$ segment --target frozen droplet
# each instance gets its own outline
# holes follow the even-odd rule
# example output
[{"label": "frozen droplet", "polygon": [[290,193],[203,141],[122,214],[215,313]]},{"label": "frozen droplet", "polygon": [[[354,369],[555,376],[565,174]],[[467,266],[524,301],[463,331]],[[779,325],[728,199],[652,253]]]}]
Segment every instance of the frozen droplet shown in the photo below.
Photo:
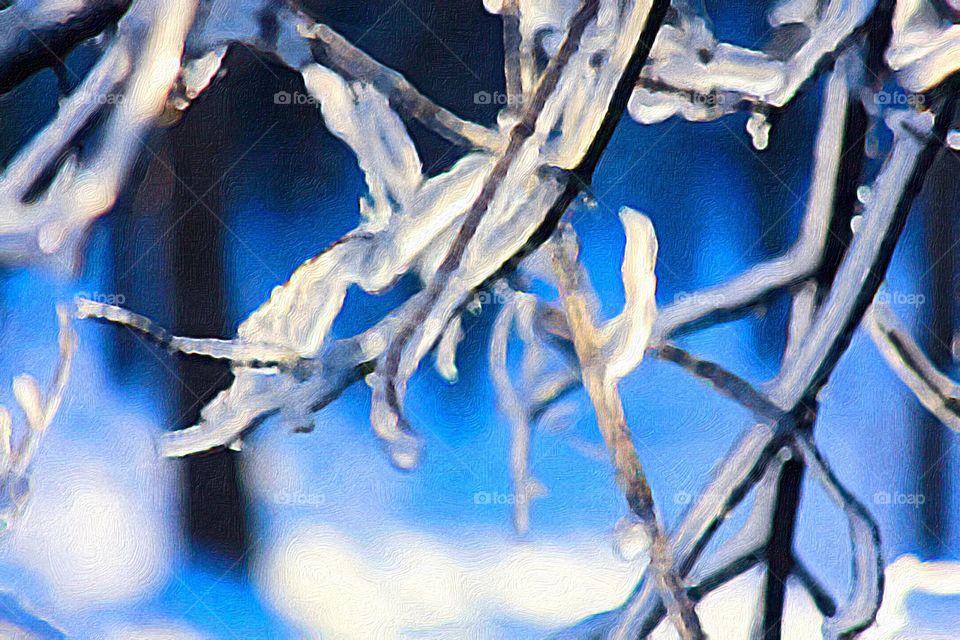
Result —
[{"label": "frozen droplet", "polygon": [[633,561],[648,553],[653,542],[650,531],[651,523],[644,521],[634,515],[622,517],[614,526],[614,553],[624,561]]},{"label": "frozen droplet", "polygon": [[754,147],[757,151],[766,149],[769,143],[769,134],[771,126],[765,115],[755,111],[746,122],[746,129],[751,138]]},{"label": "frozen droplet", "polygon": [[483,4],[486,11],[492,14],[500,14],[503,10],[503,4],[502,0],[483,0]]},{"label": "frozen droplet", "polygon": [[400,470],[409,471],[416,467],[419,461],[420,455],[420,444],[417,438],[408,434],[404,434],[401,438],[388,444],[389,453],[392,464]]},{"label": "frozen droplet", "polygon": [[857,188],[856,195],[859,202],[863,204],[867,204],[869,202],[872,195],[872,190],[868,185],[862,185]]},{"label": "frozen droplet", "polygon": [[855,234],[860,232],[863,226],[863,215],[856,215],[851,218],[850,225],[851,229]]},{"label": "frozen droplet", "polygon": [[960,149],[960,130],[953,129],[948,132],[946,139],[946,143],[949,148],[956,151]]}]

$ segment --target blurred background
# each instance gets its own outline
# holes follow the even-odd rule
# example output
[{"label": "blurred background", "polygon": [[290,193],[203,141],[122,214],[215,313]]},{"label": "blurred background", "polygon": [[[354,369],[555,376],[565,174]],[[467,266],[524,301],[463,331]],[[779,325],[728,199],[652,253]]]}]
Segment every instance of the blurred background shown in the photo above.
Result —
[{"label": "blurred background", "polygon": [[[457,384],[449,385],[430,367],[422,367],[408,394],[408,415],[427,440],[421,468],[406,475],[390,467],[368,425],[369,392],[359,384],[317,415],[313,434],[291,434],[270,422],[254,434],[242,453],[220,452],[176,461],[158,460],[153,444],[160,433],[194,424],[202,406],[232,379],[223,363],[169,356],[122,327],[79,324],[80,348],[68,395],[36,459],[30,507],[0,543],[0,582],[12,621],[20,605],[77,638],[539,637],[622,602],[643,570],[612,552],[612,527],[625,511],[585,396],[566,423],[534,433],[530,466],[549,493],[532,505],[530,533],[513,532],[508,427],[498,414],[486,363],[495,304],[466,317]],[[9,381],[24,370],[46,382],[57,358],[55,302],[81,295],[126,306],[181,335],[227,337],[298,265],[357,224],[363,179],[349,150],[325,130],[320,111],[313,103],[277,104],[277,92],[306,94],[299,76],[240,45],[228,51],[224,75],[173,125],[150,136],[122,201],[92,227],[78,278],[25,268],[0,269],[0,401],[13,407]],[[616,212],[625,204],[651,216],[660,240],[658,303],[665,304],[783,252],[793,242],[806,199],[822,83],[810,85],[774,124],[767,150],[753,151],[742,114],[704,125],[673,120],[649,127],[624,119],[595,175],[593,204],[580,203],[572,218],[583,243],[582,253],[609,318],[623,304],[619,273],[624,238]],[[825,391],[816,437],[839,476],[879,519],[886,558],[958,559],[955,435],[924,412],[860,331]],[[476,0],[345,0],[316,6],[318,17],[451,111],[490,126],[500,105],[476,94],[504,95],[500,22]],[[622,387],[631,427],[666,523],[673,524],[749,421],[750,416],[668,363],[646,362]],[[943,371],[953,373],[957,296],[955,207],[959,167],[954,156],[941,157],[918,200],[888,277],[891,306]],[[680,339],[680,345],[760,383],[778,371],[790,301],[785,295],[751,316]],[[800,555],[838,595],[845,592],[849,570],[844,517],[818,488],[806,486],[797,535]],[[56,108],[58,79],[47,69],[0,98],[0,161],[4,162],[48,120]],[[719,39],[757,47],[766,35],[765,6],[741,0],[707,1]],[[411,280],[376,298],[352,290],[334,332],[345,337],[367,326],[414,291]],[[444,171],[464,152],[414,125],[412,133],[429,174]],[[960,629],[956,602],[918,600],[932,629]],[[81,46],[65,62],[81,78],[95,53]]]}]

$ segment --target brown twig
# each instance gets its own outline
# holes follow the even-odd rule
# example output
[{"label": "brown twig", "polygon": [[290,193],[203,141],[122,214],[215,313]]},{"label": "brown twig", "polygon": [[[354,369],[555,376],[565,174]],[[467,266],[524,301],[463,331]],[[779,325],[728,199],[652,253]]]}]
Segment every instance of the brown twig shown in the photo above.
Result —
[{"label": "brown twig", "polygon": [[616,478],[631,510],[636,516],[652,542],[650,553],[650,570],[674,626],[685,640],[704,637],[698,618],[681,579],[673,565],[673,556],[668,539],[658,521],[652,493],[632,440],[616,381],[607,374],[607,362],[602,353],[602,342],[584,291],[592,291],[585,275],[578,272],[575,241],[561,229],[554,247],[554,268],[574,347],[578,356],[583,384],[593,404],[599,428],[609,451]]}]

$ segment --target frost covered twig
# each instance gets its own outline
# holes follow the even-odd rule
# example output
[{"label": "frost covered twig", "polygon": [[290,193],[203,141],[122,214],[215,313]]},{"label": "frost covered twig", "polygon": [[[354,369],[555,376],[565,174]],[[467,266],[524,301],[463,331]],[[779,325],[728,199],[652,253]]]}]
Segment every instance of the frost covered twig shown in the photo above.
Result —
[{"label": "frost covered twig", "polygon": [[917,93],[929,91],[960,69],[960,26],[941,15],[941,8],[937,3],[921,0],[897,0],[893,17],[893,33],[886,59],[892,69],[896,71],[899,82],[906,90]]},{"label": "frost covered twig", "polygon": [[79,0],[72,2],[61,2],[54,0],[24,0],[5,4],[0,14],[0,92],[6,92],[40,69],[60,65],[71,49],[86,40],[100,33],[108,26],[116,22],[131,4],[129,0]]},{"label": "frost covered twig", "polygon": [[[953,98],[947,98],[935,119],[930,113],[903,113],[891,118],[889,123],[894,132],[893,147],[874,185],[874,196],[868,203],[864,216],[871,220],[871,225],[857,233],[838,270],[836,280],[795,359],[780,378],[770,397],[777,405],[792,412],[815,394],[825,383],[872,300],[891,256],[908,211],[939,148],[953,112]],[[740,502],[748,489],[757,481],[770,458],[785,443],[784,436],[793,433],[796,419],[789,413],[774,426],[759,425],[723,461],[714,480],[700,499],[688,511],[672,540],[676,555],[676,565],[684,576],[693,567],[723,516]],[[651,629],[657,624],[657,594],[642,583],[620,613],[617,637],[626,637],[642,629]],[[861,608],[869,605],[860,601]]]},{"label": "frost covered twig", "polygon": [[[234,384],[204,409],[199,426],[168,436],[164,448],[167,454],[182,455],[232,443],[250,427],[277,413],[297,430],[310,430],[310,414],[374,367],[377,373],[367,379],[374,387],[373,425],[392,450],[396,464],[407,466],[415,462],[416,441],[398,425],[402,386],[475,290],[540,245],[593,170],[618,121],[668,5],[662,0],[614,7],[598,0],[587,5],[566,53],[558,54],[533,97],[525,106],[525,115],[513,128],[508,145],[493,158],[481,152],[466,155],[448,172],[422,182],[395,207],[387,207],[383,216],[364,224],[305,265],[239,328],[239,338],[248,342],[283,345],[314,361],[313,375],[294,377],[285,374],[265,375],[259,370],[236,368]],[[355,283],[368,291],[381,291],[413,268],[428,282],[426,290],[412,298],[382,322],[356,338],[330,344],[325,338],[341,306],[347,287]],[[561,126],[565,135],[552,135]]]},{"label": "frost covered twig", "polygon": [[532,333],[532,315],[536,308],[536,301],[527,294],[517,292],[511,294],[503,306],[493,326],[490,343],[490,370],[497,394],[497,403],[510,424],[511,432],[510,464],[515,497],[514,508],[514,524],[517,531],[524,534],[529,526],[529,512],[531,501],[544,493],[543,486],[529,473],[528,462],[530,442],[531,417],[508,372],[507,355],[509,336],[511,325],[516,321],[528,352],[536,349],[534,342],[536,338]]},{"label": "frost covered twig", "polygon": [[534,133],[541,115],[557,87],[567,64],[580,47],[580,42],[587,28],[596,18],[599,8],[599,0],[584,0],[579,10],[571,19],[566,38],[538,85],[529,104],[525,105],[519,121],[510,130],[507,145],[484,180],[480,191],[466,212],[454,239],[410,318],[406,320],[384,351],[374,385],[371,413],[371,419],[376,430],[389,434],[388,441],[404,442],[410,439],[410,428],[403,415],[403,398],[408,380],[423,355],[422,351],[432,345],[436,338],[429,326],[444,320],[431,317],[446,304],[442,299],[445,293],[457,295],[456,305],[462,304],[463,292],[458,290],[456,278],[467,250],[498,193],[517,161],[526,142]]},{"label": "frost covered twig", "polygon": [[826,57],[838,49],[868,17],[874,6],[873,0],[834,0],[817,9],[813,3],[789,2],[780,4],[768,15],[771,26],[783,32],[788,50],[763,52],[716,41],[706,18],[693,10],[690,3],[679,2],[675,19],[666,25],[652,55],[653,63],[647,67],[630,105],[631,115],[641,123],[659,122],[676,114],[690,120],[709,120],[742,108],[744,103],[768,107],[783,107]]},{"label": "frost covered twig", "polygon": [[148,318],[134,313],[120,307],[80,298],[75,301],[77,319],[99,319],[129,327],[171,352],[228,360],[236,366],[255,368],[277,368],[291,370],[300,364],[301,357],[295,352],[283,347],[265,344],[248,343],[242,341],[211,338],[188,338],[174,335]]},{"label": "frost covered twig", "polygon": [[820,264],[828,237],[841,159],[845,122],[851,91],[856,82],[856,55],[847,55],[838,60],[836,69],[828,79],[814,151],[812,179],[804,215],[796,241],[784,255],[751,268],[722,284],[704,289],[664,307],[654,328],[654,343],[660,342],[673,335],[724,317],[754,305],[777,290],[794,285],[813,274]]},{"label": "frost covered twig", "polygon": [[57,413],[64,397],[78,340],[71,326],[70,312],[65,307],[58,307],[57,312],[59,327],[59,356],[53,376],[46,392],[41,391],[38,382],[30,374],[22,374],[13,380],[14,396],[25,417],[25,426],[20,445],[15,447],[13,443],[13,421],[10,413],[6,407],[0,406],[0,531],[6,529],[17,516],[25,504],[29,487],[29,468],[41,441]]},{"label": "frost covered twig", "polygon": [[956,431],[960,431],[960,386],[936,368],[892,311],[885,305],[875,302],[866,315],[864,325],[877,348],[893,371],[914,394],[921,404],[945,425]]},{"label": "frost covered twig", "polygon": [[302,35],[310,39],[312,52],[317,62],[330,69],[349,81],[359,81],[372,87],[387,98],[391,106],[399,115],[415,119],[435,133],[455,143],[479,149],[496,150],[500,144],[500,134],[475,123],[461,119],[449,111],[436,105],[421,93],[399,73],[380,64],[327,26],[322,24],[314,24],[301,30]]},{"label": "frost covered twig", "polygon": [[[117,199],[127,174],[140,151],[141,142],[165,107],[167,96],[179,72],[179,60],[196,5],[195,0],[150,0],[138,2],[119,22],[115,36],[107,40],[106,50],[81,84],[66,97],[53,120],[14,157],[0,178],[0,260],[19,263],[65,253],[69,264],[76,259],[75,248],[90,221],[108,211]],[[74,148],[80,133],[99,113],[109,115],[101,126],[102,137],[90,155],[81,158]],[[53,175],[46,183],[41,177]]]},{"label": "frost covered twig", "polygon": [[836,478],[823,459],[808,433],[797,433],[794,438],[795,451],[803,457],[804,462],[829,495],[843,510],[848,520],[852,546],[852,559],[853,575],[850,595],[847,602],[824,622],[824,635],[828,638],[844,638],[849,637],[869,627],[875,620],[882,601],[884,584],[883,561],[881,552],[879,527],[866,509]]},{"label": "frost covered twig", "polygon": [[[255,2],[258,17],[280,15],[277,41],[244,22],[243,34],[221,33],[205,12],[188,35],[197,4],[191,0],[145,0],[130,7],[88,78],[66,98],[53,121],[15,157],[0,181],[0,246],[12,262],[59,252],[114,203],[142,136],[158,121],[173,86],[184,93],[171,101],[180,109],[212,82],[230,42],[253,42],[302,74],[307,91],[319,101],[327,128],[354,151],[367,184],[358,227],[305,264],[241,325],[233,341],[174,337],[141,315],[80,300],[77,315],[106,320],[140,331],[169,350],[230,360],[236,380],[203,410],[199,425],[164,438],[163,451],[176,456],[237,444],[247,430],[275,416],[298,432],[312,429],[312,414],[364,377],[373,389],[371,423],[399,468],[415,465],[419,444],[402,412],[407,383],[433,348],[440,373],[454,380],[461,313],[478,292],[508,277],[546,241],[590,177],[626,107],[642,123],[677,115],[694,120],[711,119],[745,106],[755,110],[751,126],[764,146],[763,112],[785,106],[817,71],[831,64],[815,151],[812,187],[798,240],[786,254],[657,311],[653,299],[656,242],[647,218],[625,211],[624,311],[604,326],[595,325],[585,279],[561,246],[560,290],[565,313],[518,292],[503,307],[491,345],[491,370],[513,432],[511,466],[518,500],[517,529],[527,527],[529,500],[540,491],[527,467],[531,425],[566,394],[582,385],[590,396],[621,487],[652,546],[650,574],[615,617],[613,637],[632,637],[651,631],[666,613],[687,638],[701,634],[692,603],[717,584],[762,562],[767,568],[762,624],[768,636],[780,630],[783,614],[783,579],[798,575],[825,613],[827,634],[851,634],[871,623],[878,607],[876,527],[859,504],[835,481],[809,436],[816,413],[815,397],[829,378],[880,284],[915,194],[945,133],[952,102],[927,110],[887,114],[895,138],[847,249],[853,207],[850,195],[862,176],[865,99],[858,43],[865,29],[895,34],[887,58],[907,90],[930,90],[954,70],[953,27],[939,23],[932,4],[902,0],[890,26],[888,1],[783,2],[769,14],[776,38],[763,52],[716,41],[707,19],[678,1],[663,30],[667,0],[491,0],[487,5],[503,16],[507,110],[496,131],[462,119],[430,101],[401,75],[385,67],[327,27],[298,14],[298,3]],[[647,354],[674,362],[748,408],[761,421],[721,465],[714,481],[670,539],[663,532],[627,426],[617,385]],[[704,361],[668,343],[671,337],[738,313],[785,289],[795,294],[784,366],[767,393],[714,363]],[[856,569],[852,598],[838,606],[793,554],[793,526],[805,467],[809,467],[850,516]],[[378,294],[410,272],[419,276],[425,288],[364,333],[335,342],[328,337],[350,286]],[[539,382],[526,405],[508,375],[506,354],[511,322],[516,324],[530,356],[548,339],[574,369]],[[450,171],[427,178],[405,123],[414,120],[467,150]],[[722,521],[757,483],[758,496],[746,527],[710,558],[700,558]],[[920,362],[904,374],[940,413],[952,409],[945,381]],[[69,154],[77,135],[100,114],[107,115],[103,149],[82,161]],[[43,406],[38,391],[23,381],[16,392],[30,423],[44,424],[58,392]],[[882,328],[883,344],[903,362],[917,354]],[[11,40],[3,38],[10,10],[0,11],[0,52]],[[98,102],[115,92],[125,98],[107,111]],[[74,23],[64,33],[77,42],[89,35]],[[7,467],[14,455],[9,444],[0,447]],[[866,58],[881,58],[873,42]]]},{"label": "frost covered twig", "polygon": [[[600,430],[609,452],[617,480],[635,519],[629,526],[642,532],[650,547],[650,571],[673,624],[683,639],[704,638],[700,624],[681,577],[675,569],[669,542],[658,519],[652,493],[632,440],[617,385],[623,374],[634,367],[623,366],[618,358],[604,355],[607,347],[636,349],[642,357],[654,316],[650,311],[654,293],[654,285],[631,287],[635,293],[628,293],[622,319],[637,326],[639,344],[626,344],[616,341],[623,338],[615,333],[604,337],[603,330],[597,327],[584,292],[592,290],[578,267],[576,241],[568,228],[561,227],[555,242],[554,261],[561,299],[565,310],[572,339],[579,361],[583,384],[592,402]],[[643,282],[650,281],[656,254],[656,242],[649,221],[641,222],[633,218],[639,214],[632,213],[624,216],[625,227],[634,226],[632,247],[628,244],[624,260],[625,281]],[[639,224],[646,231],[635,230]],[[643,299],[630,300],[633,295]]]}]

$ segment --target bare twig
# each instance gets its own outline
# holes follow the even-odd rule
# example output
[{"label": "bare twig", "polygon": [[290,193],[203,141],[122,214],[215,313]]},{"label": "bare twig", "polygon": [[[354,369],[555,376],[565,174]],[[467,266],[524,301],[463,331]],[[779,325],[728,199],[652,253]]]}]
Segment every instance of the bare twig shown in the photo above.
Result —
[{"label": "bare twig", "polygon": [[747,409],[751,411],[761,420],[775,420],[782,414],[782,410],[771,402],[767,397],[747,381],[712,362],[695,357],[688,352],[670,344],[650,348],[651,354],[660,359],[675,363],[715,388],[718,392],[731,398]]}]

